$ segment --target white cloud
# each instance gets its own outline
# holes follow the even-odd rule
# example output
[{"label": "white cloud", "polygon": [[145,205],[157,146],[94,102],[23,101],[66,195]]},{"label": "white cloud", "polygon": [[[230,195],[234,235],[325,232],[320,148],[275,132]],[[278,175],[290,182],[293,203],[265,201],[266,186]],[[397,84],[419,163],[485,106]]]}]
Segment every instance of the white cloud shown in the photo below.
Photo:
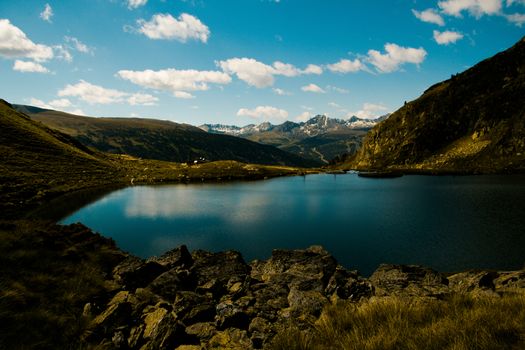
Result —
[{"label": "white cloud", "polygon": [[525,0],[507,0],[506,2],[506,6],[508,7],[514,4],[518,4],[523,5],[525,6]]},{"label": "white cloud", "polygon": [[314,74],[319,75],[323,73],[323,71],[322,67],[313,64],[309,64],[303,72],[303,74]]},{"label": "white cloud", "polygon": [[80,80],[80,82],[74,85],[69,84],[63,89],[58,92],[58,96],[63,97],[76,97],[85,102],[92,104],[109,104],[126,102],[131,105],[152,105],[159,100],[155,97],[147,94],[138,93],[132,94],[113,89],[109,89]]},{"label": "white cloud", "polygon": [[282,96],[287,96],[291,95],[291,93],[282,89],[278,88],[274,88],[273,90],[275,94]]},{"label": "white cloud", "polygon": [[78,51],[82,53],[92,53],[93,51],[93,49],[89,47],[78,39],[74,37],[65,36],[64,39],[66,42],[72,44],[73,48]]},{"label": "white cloud", "polygon": [[331,72],[346,73],[357,72],[366,69],[365,65],[359,59],[351,60],[345,59],[341,59],[339,62],[332,64],[327,65],[327,67]]},{"label": "white cloud", "polygon": [[127,93],[112,89],[107,89],[100,86],[94,85],[87,82],[82,79],[80,82],[74,85],[69,84],[63,89],[58,92],[58,95],[62,97],[67,96],[76,97],[82,100],[91,104],[105,104],[118,103],[123,101]]},{"label": "white cloud", "polygon": [[218,71],[176,70],[178,69],[166,69],[157,71],[150,70],[140,71],[121,70],[116,74],[120,77],[142,87],[172,92],[175,97],[180,98],[194,98],[188,91],[204,91],[209,89],[209,84],[229,84],[232,78],[226,73]]},{"label": "white cloud", "polygon": [[177,98],[182,99],[190,99],[195,98],[195,96],[187,92],[183,91],[176,91],[172,94]]},{"label": "white cloud", "polygon": [[163,39],[170,40],[174,39],[181,42],[185,42],[192,39],[206,43],[210,35],[210,29],[197,18],[189,14],[183,13],[178,18],[175,18],[169,14],[154,14],[150,21],[148,21],[141,19],[137,21],[139,26],[138,31],[151,39]]},{"label": "white cloud", "polygon": [[251,58],[233,58],[225,61],[218,62],[219,67],[227,74],[234,74],[241,80],[252,86],[259,88],[267,87],[273,85],[274,81],[274,76],[275,71],[272,67]]},{"label": "white cloud", "polygon": [[364,103],[361,110],[355,111],[356,112],[351,112],[347,114],[347,118],[349,118],[353,116],[357,116],[358,118],[367,119],[372,119],[376,118],[380,116],[380,114],[386,114],[384,113],[388,110],[385,106],[378,104],[368,103]]},{"label": "white cloud", "polygon": [[312,113],[305,111],[294,118],[295,121],[301,122],[305,122],[312,118]]},{"label": "white cloud", "polygon": [[433,34],[434,40],[440,45],[447,45],[451,43],[454,43],[463,38],[463,34],[458,32],[452,31],[448,31],[440,32],[434,29]]},{"label": "white cloud", "polygon": [[53,11],[51,6],[47,3],[46,4],[44,10],[40,13],[40,17],[42,20],[52,23],[51,18],[53,15]]},{"label": "white cloud", "polygon": [[288,77],[294,77],[306,74],[322,74],[322,68],[316,65],[310,64],[303,70],[300,69],[291,64],[285,63],[278,61],[274,62],[272,66],[263,63],[251,58],[232,58],[227,60],[217,62],[217,65],[226,73],[236,75],[238,79],[242,80],[248,84],[255,87],[260,88],[268,87],[274,84],[274,75],[280,75]]},{"label": "white cloud", "polygon": [[28,39],[25,33],[17,27],[11,24],[8,19],[0,19],[0,56],[7,58],[29,58],[39,62],[46,61],[53,58],[53,51],[51,47],[45,45],[33,43],[30,39]]},{"label": "white cloud", "polygon": [[16,60],[13,66],[13,70],[21,72],[25,72],[44,73],[49,73],[49,70],[45,67],[40,64],[34,62],[28,61],[26,61]]},{"label": "white cloud", "polygon": [[516,14],[506,15],[505,14],[505,18],[510,22],[520,27],[525,23],[525,14],[514,13]]},{"label": "white cloud", "polygon": [[340,108],[342,107],[338,104],[334,102],[330,102],[327,104],[331,107],[336,108]]},{"label": "white cloud", "polygon": [[128,8],[130,9],[134,9],[143,6],[147,4],[148,0],[128,0]]},{"label": "white cloud", "polygon": [[433,9],[428,9],[420,12],[416,10],[413,9],[412,12],[413,13],[415,17],[424,22],[436,24],[440,26],[444,26],[445,24],[443,17],[435,10]]},{"label": "white cloud", "polygon": [[276,75],[282,75],[288,77],[293,77],[297,76],[301,74],[301,70],[300,70],[291,64],[284,63],[279,61],[277,61],[273,63],[273,74]]},{"label": "white cloud", "polygon": [[29,103],[30,105],[45,109],[59,110],[73,114],[80,115],[84,115],[84,112],[80,109],[74,107],[70,100],[66,99],[59,99],[53,100],[46,104],[44,101],[34,98],[30,98]]},{"label": "white cloud", "polygon": [[156,104],[157,101],[158,103],[158,98],[154,96],[148,94],[138,93],[134,93],[129,98],[128,96],[127,101],[131,106],[140,105],[151,106]]},{"label": "white cloud", "polygon": [[311,83],[311,84],[301,87],[301,90],[306,92],[319,93],[326,93],[326,91],[322,89],[322,88],[315,84]]},{"label": "white cloud", "polygon": [[409,63],[418,65],[423,62],[427,54],[427,52],[422,48],[412,48],[402,47],[396,44],[389,43],[385,44],[385,53],[383,54],[376,50],[368,50],[368,62],[374,66],[380,73],[387,73],[397,71],[404,63]]},{"label": "white cloud", "polygon": [[66,108],[73,107],[73,105],[70,100],[66,99],[57,99],[49,102],[49,106],[50,105],[55,108]]},{"label": "white cloud", "polygon": [[72,62],[73,58],[73,57],[69,51],[69,48],[62,45],[56,45],[52,47],[56,52],[56,58],[61,59],[67,62]]},{"label": "white cloud", "polygon": [[250,109],[242,108],[237,111],[237,116],[245,116],[256,119],[264,121],[285,121],[288,117],[288,112],[284,110],[269,106],[259,106],[254,109]]},{"label": "white cloud", "polygon": [[478,18],[484,15],[493,15],[497,14],[501,11],[502,5],[501,0],[445,0],[443,1],[439,1],[438,5],[442,12],[448,15],[459,17],[461,16],[463,11],[466,11],[477,18]]},{"label": "white cloud", "polygon": [[327,88],[327,90],[331,90],[342,94],[348,94],[350,91],[346,89],[334,86],[329,85],[325,88]]}]

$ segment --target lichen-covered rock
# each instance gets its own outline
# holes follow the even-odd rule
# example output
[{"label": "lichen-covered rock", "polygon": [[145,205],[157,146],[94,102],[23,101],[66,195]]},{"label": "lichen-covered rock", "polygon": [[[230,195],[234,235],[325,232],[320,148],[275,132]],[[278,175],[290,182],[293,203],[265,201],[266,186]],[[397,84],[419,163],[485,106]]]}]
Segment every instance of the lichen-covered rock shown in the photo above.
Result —
[{"label": "lichen-covered rock", "polygon": [[147,288],[156,294],[168,301],[173,301],[179,291],[188,290],[194,289],[194,284],[190,277],[189,271],[183,270],[172,269],[161,274],[150,283]]},{"label": "lichen-covered rock", "polygon": [[241,330],[234,328],[230,328],[223,331],[219,332],[214,336],[210,340],[207,347],[209,349],[220,349],[243,350],[247,350],[252,348],[251,342],[245,330]]},{"label": "lichen-covered rock", "polygon": [[303,317],[312,316],[316,318],[320,315],[322,310],[325,305],[329,303],[328,298],[320,292],[315,290],[304,291],[292,288],[288,295],[288,299],[290,314],[292,317],[297,318]]},{"label": "lichen-covered rock", "polygon": [[188,325],[199,322],[209,322],[214,321],[216,313],[215,312],[215,302],[208,296],[203,295],[188,291],[182,291],[177,294],[173,306],[174,312],[185,325]]},{"label": "lichen-covered rock", "polygon": [[498,277],[498,273],[494,272],[480,271],[468,271],[455,274],[448,277],[450,289],[456,292],[471,292],[475,290],[495,290],[494,279]]},{"label": "lichen-covered rock", "polygon": [[517,288],[521,288],[521,289],[525,288],[525,270],[519,270],[521,271],[500,272],[498,277],[493,280],[494,285],[497,290],[504,290]]},{"label": "lichen-covered rock", "polygon": [[375,295],[380,296],[396,295],[401,296],[414,296],[439,297],[449,292],[448,285],[448,280],[441,274],[429,268],[417,265],[400,265],[382,264],[372,275],[369,279],[375,289]]},{"label": "lichen-covered rock", "polygon": [[[88,343],[99,348],[142,349],[259,349],[270,347],[274,336],[292,326],[305,334],[312,334],[312,328],[325,306],[331,303],[336,304],[342,300],[358,303],[362,298],[399,296],[409,298],[442,298],[453,293],[500,293],[511,292],[516,288],[525,288],[525,271],[502,272],[468,271],[447,277],[429,268],[413,265],[381,265],[368,280],[360,276],[357,271],[350,271],[339,265],[335,259],[320,247],[315,246],[304,250],[275,250],[268,261],[254,261],[248,266],[237,252],[212,253],[197,251],[190,256],[185,247],[180,247],[148,262],[130,257],[113,271],[118,289],[112,289],[113,297],[106,303],[107,298],[95,308],[90,304],[84,308],[86,318],[95,316],[84,339]],[[155,276],[146,286],[133,289],[129,286],[142,285]],[[140,282],[132,281],[136,276]]]},{"label": "lichen-covered rock", "polygon": [[218,297],[228,291],[228,281],[232,278],[238,278],[241,282],[249,275],[250,267],[244,261],[240,253],[234,251],[230,251],[217,253],[212,253],[201,251],[195,251],[192,255],[194,262],[190,271],[194,277],[197,288],[200,288],[201,292],[209,292]]},{"label": "lichen-covered rock", "polygon": [[304,250],[273,250],[271,258],[265,262],[255,261],[252,265],[252,271],[251,275],[254,279],[269,282],[280,283],[290,284],[308,281],[312,282],[317,280],[320,285],[326,285],[338,265],[335,259],[319,246],[313,246]]},{"label": "lichen-covered rock", "polygon": [[360,277],[357,271],[349,271],[340,266],[338,266],[329,281],[325,289],[325,293],[333,298],[340,299],[348,299],[354,301],[358,301],[363,298],[369,298],[374,292],[372,284],[364,278]]},{"label": "lichen-covered rock", "polygon": [[166,270],[163,266],[153,261],[144,262],[143,260],[135,257],[129,256],[113,269],[113,275],[115,280],[126,289],[131,291],[137,288],[145,287],[158,276]]},{"label": "lichen-covered rock", "polygon": [[243,309],[243,305],[239,305],[229,299],[228,301],[217,304],[216,309],[216,322],[219,329],[224,329],[232,327],[240,329],[248,329],[250,321],[249,315]]},{"label": "lichen-covered rock", "polygon": [[188,335],[193,336],[197,338],[202,342],[206,342],[210,339],[217,333],[217,329],[214,322],[198,322],[186,327],[185,331]]},{"label": "lichen-covered rock", "polygon": [[186,269],[190,267],[193,263],[192,257],[185,244],[178,247],[167,252],[159,257],[155,257],[148,260],[158,263],[163,266],[167,269],[179,268]]}]

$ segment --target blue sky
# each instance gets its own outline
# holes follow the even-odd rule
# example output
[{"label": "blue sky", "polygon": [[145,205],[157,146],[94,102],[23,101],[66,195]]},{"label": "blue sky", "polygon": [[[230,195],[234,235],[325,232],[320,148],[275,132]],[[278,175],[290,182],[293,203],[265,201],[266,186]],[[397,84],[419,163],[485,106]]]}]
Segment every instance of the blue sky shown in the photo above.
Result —
[{"label": "blue sky", "polygon": [[511,46],[525,34],[525,0],[403,0],[359,1],[347,0],[140,0],[10,1],[0,0],[0,97],[13,103],[30,104],[93,116],[146,117],[165,119],[197,125],[204,123],[220,123],[242,125],[265,121],[304,120],[316,114],[339,118],[352,116],[374,117],[396,110],[404,101],[416,98],[429,86]]}]

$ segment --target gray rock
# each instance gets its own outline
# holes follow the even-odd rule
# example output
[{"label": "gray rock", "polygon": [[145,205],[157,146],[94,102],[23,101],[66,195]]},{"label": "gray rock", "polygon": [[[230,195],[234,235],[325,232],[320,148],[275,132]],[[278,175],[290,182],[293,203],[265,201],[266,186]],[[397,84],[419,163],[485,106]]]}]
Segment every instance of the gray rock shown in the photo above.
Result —
[{"label": "gray rock", "polygon": [[130,256],[123,261],[113,269],[113,275],[115,280],[127,290],[133,290],[137,288],[141,288],[146,286],[158,276],[166,270],[163,266],[153,261],[145,262],[141,259]]},{"label": "gray rock", "polygon": [[441,274],[429,268],[416,265],[398,265],[382,264],[372,275],[369,279],[375,289],[375,295],[380,296],[396,295],[399,296],[415,296],[440,297],[449,292],[448,285],[448,280]]},{"label": "gray rock", "polygon": [[193,260],[191,255],[185,245],[181,245],[181,246],[167,252],[161,256],[152,258],[149,260],[159,264],[163,266],[167,269],[180,268],[184,269],[188,269],[193,264]]}]

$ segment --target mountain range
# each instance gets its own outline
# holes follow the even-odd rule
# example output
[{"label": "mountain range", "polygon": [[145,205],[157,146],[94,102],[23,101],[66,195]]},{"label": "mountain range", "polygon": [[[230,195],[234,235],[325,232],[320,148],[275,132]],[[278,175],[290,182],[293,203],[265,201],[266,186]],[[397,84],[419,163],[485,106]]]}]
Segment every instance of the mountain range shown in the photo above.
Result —
[{"label": "mountain range", "polygon": [[362,147],[355,158],[347,164],[349,168],[368,169],[398,169],[412,171],[463,172],[477,172],[484,173],[525,171],[525,37],[512,47],[481,62],[469,69],[429,88],[417,99],[404,105],[383,122],[375,126],[366,136]]},{"label": "mountain range", "polygon": [[208,133],[194,126],[167,121],[151,119],[131,118],[100,118],[80,116],[57,111],[22,105],[12,105],[16,110],[29,116],[34,120],[42,123],[48,127],[59,131],[72,137],[83,145],[94,148],[100,151],[115,154],[126,154],[140,158],[184,163],[202,159],[209,161],[222,160],[233,160],[245,163],[307,167],[315,166],[321,163],[314,160],[309,160],[269,145],[265,145],[238,137]]},{"label": "mountain range", "polygon": [[326,164],[331,160],[342,155],[352,156],[361,145],[364,135],[379,122],[385,120],[389,116],[388,114],[377,119],[364,119],[354,116],[346,120],[333,118],[322,115],[318,115],[305,122],[296,123],[289,121],[276,125],[266,122],[259,124],[250,124],[242,127],[219,124],[205,124],[198,127],[205,131],[214,134],[224,134],[241,137],[252,141],[277,147],[285,151],[291,152],[302,157]]}]

